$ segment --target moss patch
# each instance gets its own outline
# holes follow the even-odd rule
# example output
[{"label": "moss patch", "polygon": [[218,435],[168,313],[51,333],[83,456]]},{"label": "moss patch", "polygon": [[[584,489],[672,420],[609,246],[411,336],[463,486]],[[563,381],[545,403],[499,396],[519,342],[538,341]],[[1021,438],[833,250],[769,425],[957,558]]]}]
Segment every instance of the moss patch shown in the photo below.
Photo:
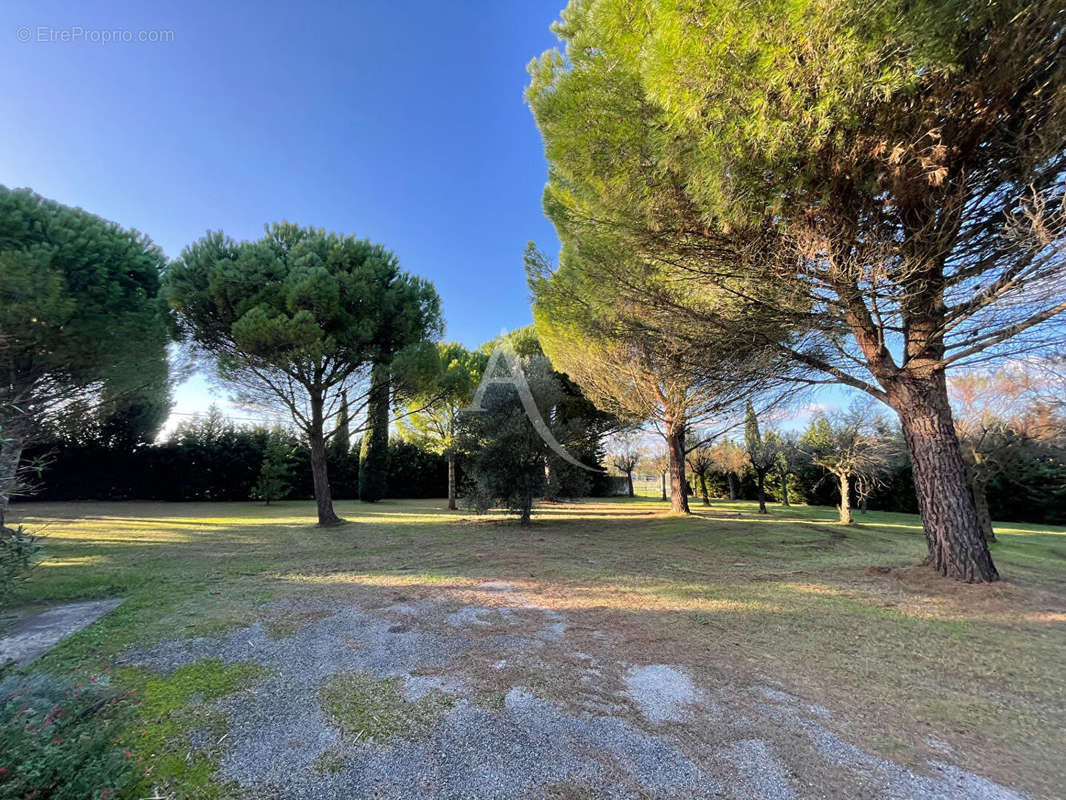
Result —
[{"label": "moss patch", "polygon": [[502,690],[498,690],[487,693],[481,696],[477,704],[488,710],[495,712],[502,711],[505,705],[505,701],[507,692]]},{"label": "moss patch", "polygon": [[344,768],[344,758],[343,753],[336,750],[328,750],[318,757],[312,764],[312,769],[320,772],[332,774],[338,773]]},{"label": "moss patch", "polygon": [[[151,796],[154,790],[167,787],[167,791],[177,797],[199,800],[225,797],[227,788],[213,781],[218,765],[218,743],[225,732],[225,718],[207,708],[210,702],[239,690],[261,677],[265,669],[255,664],[226,665],[216,660],[204,660],[185,666],[168,675],[158,675],[132,668],[118,671],[116,678],[135,697],[139,697],[136,718],[124,738],[134,756],[143,768],[143,779],[137,797]],[[196,730],[207,743],[203,749],[195,749],[189,744],[188,735]]]},{"label": "moss patch", "polygon": [[593,800],[596,796],[595,790],[591,787],[585,784],[553,784],[547,788],[546,793],[547,800]]},{"label": "moss patch", "polygon": [[361,672],[348,672],[334,676],[324,683],[319,693],[323,709],[344,732],[358,741],[365,740],[381,741],[393,736],[410,737],[426,731],[453,705],[453,700],[443,693],[434,691],[417,701],[408,701],[403,696],[401,679],[395,678],[378,679]]}]

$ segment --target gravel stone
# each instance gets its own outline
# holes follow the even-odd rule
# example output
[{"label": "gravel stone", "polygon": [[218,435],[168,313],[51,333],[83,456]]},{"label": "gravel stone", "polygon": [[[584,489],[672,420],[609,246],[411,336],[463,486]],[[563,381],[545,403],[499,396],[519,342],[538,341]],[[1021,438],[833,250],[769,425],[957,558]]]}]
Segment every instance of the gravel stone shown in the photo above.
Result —
[{"label": "gravel stone", "polygon": [[514,586],[512,584],[500,581],[490,581],[479,584],[477,588],[483,591],[488,591],[506,593],[512,593],[516,591]]},{"label": "gravel stone", "polygon": [[625,678],[628,694],[637,704],[644,717],[653,724],[681,721],[689,714],[689,706],[698,702],[700,696],[688,675],[672,666],[659,664],[637,668],[631,668],[626,674]]},{"label": "gravel stone", "polygon": [[405,699],[410,702],[417,702],[433,692],[438,692],[453,696],[461,693],[467,684],[463,681],[437,676],[407,675],[403,677],[404,682],[403,693]]},{"label": "gravel stone", "polygon": [[758,710],[790,729],[806,734],[818,752],[826,761],[863,777],[872,790],[872,795],[885,800],[1026,800],[1026,796],[953,766],[936,761],[926,762],[931,769],[942,774],[943,778],[920,775],[905,767],[870,753],[847,741],[818,722],[801,716],[795,711],[777,706],[762,705]]},{"label": "gravel stone", "polygon": [[[437,800],[541,800],[560,787],[577,787],[598,799],[728,797],[747,800],[788,800],[824,796],[799,780],[803,757],[843,773],[859,788],[854,796],[909,800],[1023,800],[1023,796],[943,762],[928,762],[932,776],[921,775],[865,751],[828,729],[822,710],[776,688],[698,687],[682,668],[663,664],[626,668],[610,657],[571,653],[582,666],[561,666],[588,698],[566,708],[521,685],[507,689],[500,709],[477,705],[479,679],[462,671],[467,661],[482,664],[495,674],[504,669],[551,666],[564,640],[568,618],[556,610],[531,607],[514,594],[514,608],[445,605],[428,601],[371,610],[352,605],[319,605],[331,615],[307,622],[290,636],[273,640],[259,623],[219,637],[168,641],[124,654],[122,661],[164,673],[206,657],[233,663],[251,660],[267,668],[266,675],[247,689],[221,699],[211,708],[225,715],[230,726],[221,746],[220,780],[237,782],[245,795],[281,800],[433,798]],[[452,697],[453,705],[430,727],[408,738],[394,736],[383,741],[352,740],[333,725],[320,706],[320,688],[331,676],[351,671],[401,680],[404,699],[414,703],[437,691]],[[705,749],[686,745],[697,731],[714,730],[714,744]],[[606,632],[589,633],[608,647],[621,647]],[[322,769],[317,761],[327,752],[340,768]],[[486,631],[485,625],[514,625],[513,632]],[[206,732],[193,732],[192,743],[204,747]],[[307,600],[273,610],[309,609]]]},{"label": "gravel stone", "polygon": [[738,782],[730,788],[735,795],[753,800],[794,800],[797,796],[789,783],[785,770],[774,755],[771,748],[765,741],[758,739],[736,740],[715,755],[731,764],[738,772]]}]

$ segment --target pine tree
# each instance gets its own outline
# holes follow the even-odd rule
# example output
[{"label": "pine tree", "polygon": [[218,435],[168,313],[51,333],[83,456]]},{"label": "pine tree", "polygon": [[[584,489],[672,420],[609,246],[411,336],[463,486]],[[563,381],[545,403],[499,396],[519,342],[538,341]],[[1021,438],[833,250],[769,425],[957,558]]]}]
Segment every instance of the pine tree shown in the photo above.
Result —
[{"label": "pine tree", "polygon": [[328,451],[342,391],[363,387],[374,364],[389,364],[402,349],[435,338],[442,328],[438,296],[430,283],[401,270],[397,257],[379,244],[284,222],[270,227],[262,240],[238,243],[216,231],[186,248],[165,274],[165,294],[181,332],[199,352],[214,359],[219,377],[233,385],[240,398],[289,412],[311,449],[311,468],[319,525],[342,523],[333,508],[328,466]]},{"label": "pine tree", "polygon": [[0,520],[25,474],[24,450],[41,442],[42,434],[71,419],[82,420],[122,409],[154,404],[155,421],[165,416],[168,403],[167,329],[157,301],[165,255],[146,237],[84,211],[47,200],[27,190],[11,190],[0,185],[0,376]]},{"label": "pine tree", "polygon": [[[595,262],[585,284],[623,289],[613,307],[655,306],[686,332],[690,350],[713,360],[738,330],[809,371],[800,383],[837,381],[874,397],[898,414],[908,448],[930,563],[939,574],[970,583],[997,580],[955,431],[945,380],[951,370],[1059,346],[1066,308],[1066,217],[1061,210],[1066,157],[1066,71],[1063,67],[1062,4],[1021,0],[865,0],[681,3],[652,0],[573,0],[555,29],[564,46],[531,63],[528,98],[544,141],[550,172],[543,205],[566,251],[610,250],[628,257]],[[582,297],[594,309],[601,292]]]}]

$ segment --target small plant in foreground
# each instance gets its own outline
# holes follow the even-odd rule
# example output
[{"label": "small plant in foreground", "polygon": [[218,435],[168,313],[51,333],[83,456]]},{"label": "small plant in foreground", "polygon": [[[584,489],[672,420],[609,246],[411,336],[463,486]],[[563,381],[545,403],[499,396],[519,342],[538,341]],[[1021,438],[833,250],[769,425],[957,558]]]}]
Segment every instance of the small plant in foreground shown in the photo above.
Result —
[{"label": "small plant in foreground", "polygon": [[30,570],[41,549],[39,538],[25,530],[21,525],[16,528],[0,526],[0,603],[7,602],[14,594],[17,586]]},{"label": "small plant in foreground", "polygon": [[0,798],[48,798],[52,800],[104,800],[119,796],[135,779],[135,764],[130,751],[122,744],[122,732],[132,715],[133,699],[100,684],[104,682],[94,677],[88,684],[75,686],[47,675],[26,676],[14,675],[0,682]]}]

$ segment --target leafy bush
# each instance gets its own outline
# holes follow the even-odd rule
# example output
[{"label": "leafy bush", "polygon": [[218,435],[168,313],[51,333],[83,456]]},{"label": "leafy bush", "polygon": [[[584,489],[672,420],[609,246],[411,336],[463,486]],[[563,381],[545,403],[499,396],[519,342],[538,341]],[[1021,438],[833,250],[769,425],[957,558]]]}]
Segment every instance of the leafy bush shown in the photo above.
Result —
[{"label": "leafy bush", "polygon": [[[542,497],[555,485],[553,495],[582,494],[589,489],[589,482],[573,470],[567,475],[561,475],[561,463],[542,434],[546,429],[562,447],[581,447],[587,425],[579,416],[567,417],[557,413],[565,398],[562,384],[545,357],[536,355],[511,362],[520,365],[527,386],[521,388],[539,409],[556,409],[549,418],[539,417],[535,423],[527,414],[525,403],[515,385],[492,384],[480,399],[480,408],[465,411],[460,418],[459,450],[464,458],[467,478],[463,486],[464,503],[479,513],[496,506],[520,515],[521,524],[529,523],[534,499]],[[549,482],[545,467],[547,462],[554,477]],[[508,364],[511,374],[518,372]]]},{"label": "leafy bush", "polygon": [[101,685],[95,678],[87,685],[74,686],[47,675],[31,676],[10,676],[0,682],[0,798],[37,798],[53,800],[103,800],[120,795],[135,781],[135,760],[121,742],[121,734],[132,715],[132,702],[128,697]]},{"label": "leafy bush", "polygon": [[270,433],[258,479],[251,493],[252,499],[262,499],[268,504],[285,496],[290,490],[290,467],[288,460],[292,448],[279,427]]},{"label": "leafy bush", "polygon": [[14,594],[18,584],[30,570],[41,548],[39,538],[26,531],[21,525],[16,528],[0,527],[0,603],[7,601]]}]

